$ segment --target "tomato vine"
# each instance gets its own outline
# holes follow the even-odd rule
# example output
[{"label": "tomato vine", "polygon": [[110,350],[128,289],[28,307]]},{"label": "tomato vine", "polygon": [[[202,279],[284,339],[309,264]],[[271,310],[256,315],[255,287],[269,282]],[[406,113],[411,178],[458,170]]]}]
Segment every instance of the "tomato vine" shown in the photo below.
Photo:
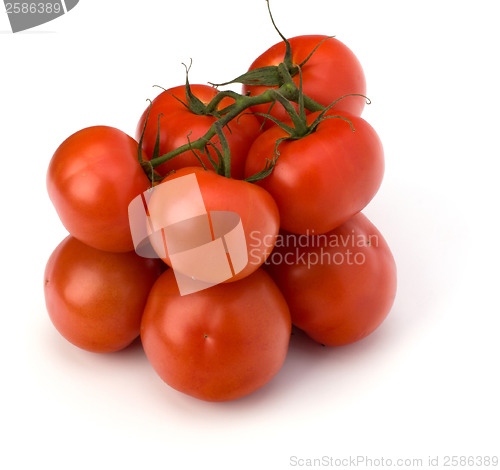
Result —
[{"label": "tomato vine", "polygon": [[[139,145],[139,161],[144,171],[151,181],[162,178],[154,170],[161,165],[188,151],[193,152],[203,166],[205,166],[195,151],[205,152],[215,171],[219,174],[227,177],[231,176],[231,158],[229,146],[223,130],[229,127],[230,122],[255,106],[269,104],[269,112],[277,101],[285,108],[292,122],[293,127],[277,121],[268,114],[256,113],[262,115],[283,127],[293,139],[304,137],[313,131],[324,115],[323,113],[311,126],[307,125],[305,114],[306,109],[310,112],[320,111],[325,112],[345,95],[326,107],[320,104],[302,92],[302,79],[298,87],[293,78],[300,71],[321,44],[333,36],[328,36],[321,40],[300,65],[293,62],[291,45],[275,24],[268,1],[266,0],[272,24],[285,44],[285,52],[282,62],[277,65],[261,67],[251,70],[228,82],[218,84],[210,83],[214,88],[235,83],[273,87],[257,95],[240,94],[232,90],[220,91],[206,106],[191,92],[188,77],[190,67],[186,67],[186,102],[181,103],[195,114],[213,115],[217,119],[203,136],[193,141],[188,139],[187,143],[163,155],[159,155],[159,131],[152,159],[143,162],[141,150],[143,132]],[[276,163],[277,151],[261,171],[245,180],[255,182],[269,175]],[[235,101],[221,110],[217,107],[226,97]],[[218,137],[222,152],[210,141],[216,136]],[[217,153],[217,161],[210,156],[210,147]],[[298,104],[299,113],[296,112],[292,102]],[[147,117],[143,128],[145,129],[147,123]]]},{"label": "tomato vine", "polygon": [[[151,170],[187,151],[200,150],[205,150],[213,137],[218,136],[223,149],[222,160],[218,173],[230,177],[230,154],[223,131],[224,127],[228,126],[231,121],[253,106],[264,104],[272,104],[277,101],[283,103],[299,101],[299,90],[290,75],[283,73],[284,63],[277,65],[284,75],[288,75],[285,79],[283,85],[276,89],[269,89],[259,95],[252,96],[242,95],[234,91],[228,90],[219,92],[206,107],[206,113],[215,112],[219,103],[226,97],[233,99],[234,103],[219,111],[220,116],[203,136],[191,142],[186,143],[172,151],[160,156],[154,156],[149,162],[141,162],[146,174],[151,175]],[[310,111],[323,111],[325,107],[304,95],[304,107]]]}]

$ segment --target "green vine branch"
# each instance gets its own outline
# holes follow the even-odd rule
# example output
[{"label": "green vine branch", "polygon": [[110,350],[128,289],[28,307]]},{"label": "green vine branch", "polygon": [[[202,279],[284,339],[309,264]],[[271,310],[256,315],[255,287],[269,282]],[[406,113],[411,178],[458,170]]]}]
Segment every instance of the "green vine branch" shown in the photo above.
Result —
[{"label": "green vine branch", "polygon": [[[270,88],[261,94],[252,96],[242,95],[230,90],[219,92],[206,106],[206,114],[218,113],[221,117],[217,119],[203,136],[187,143],[170,152],[152,159],[148,162],[141,162],[148,175],[151,170],[187,151],[203,151],[210,140],[217,135],[222,145],[223,164],[224,176],[230,177],[230,151],[223,130],[234,119],[247,110],[258,105],[279,102],[291,113],[293,109],[291,102],[297,103],[303,98],[304,107],[310,111],[321,111],[326,108],[305,95],[301,95],[300,91],[283,63],[278,66],[285,82],[278,89]],[[221,110],[216,111],[223,98],[230,98],[235,101]]]}]

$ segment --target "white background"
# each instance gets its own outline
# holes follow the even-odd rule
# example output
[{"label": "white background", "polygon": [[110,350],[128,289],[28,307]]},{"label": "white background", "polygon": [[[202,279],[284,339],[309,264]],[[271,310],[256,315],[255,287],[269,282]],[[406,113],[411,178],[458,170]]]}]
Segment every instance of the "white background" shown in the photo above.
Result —
[{"label": "white background", "polygon": [[6,14],[0,10],[0,114],[2,174],[1,287],[2,315],[0,424],[5,433],[0,442],[1,468],[104,469],[285,469],[309,462],[292,459],[367,457],[373,459],[404,459],[440,457],[440,469],[446,456],[499,456],[499,263],[500,239],[498,217],[499,119],[498,20],[494,1],[402,1],[272,0],[273,15],[286,36],[317,33],[335,35],[355,52],[364,67],[372,105],[362,114],[378,131],[385,145],[387,170],[383,186],[365,212],[390,242],[398,265],[399,288],[395,306],[383,326],[367,339],[347,347],[334,349],[317,347],[300,336],[294,337],[284,367],[270,384],[246,399],[220,404],[205,403],[173,391],[156,376],[138,344],[118,354],[100,356],[79,350],[60,337],[48,320],[43,297],[43,272],[46,260],[65,233],[45,192],[45,172],[54,150],[69,134],[90,125],[107,124],[132,134],[146,101],[159,93],[152,85],[172,86],[184,83],[183,63],[193,58],[191,83],[226,81],[245,71],[253,59],[279,39],[269,21],[264,0],[164,1],[83,0],[67,15],[29,31],[12,35]]}]

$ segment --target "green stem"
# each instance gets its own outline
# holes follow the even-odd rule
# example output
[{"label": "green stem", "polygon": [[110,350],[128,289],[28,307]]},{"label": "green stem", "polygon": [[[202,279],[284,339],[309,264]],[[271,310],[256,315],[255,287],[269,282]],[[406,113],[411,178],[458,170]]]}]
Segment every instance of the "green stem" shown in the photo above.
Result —
[{"label": "green stem", "polygon": [[222,150],[222,154],[223,172],[224,176],[230,178],[231,164],[231,158],[229,145],[226,137],[221,126],[220,121],[216,121],[213,125],[215,131],[219,138],[220,143]]},{"label": "green stem", "polygon": [[[207,114],[211,114],[215,112],[217,108],[223,99],[227,98],[231,98],[235,100],[235,101],[239,99],[242,95],[230,90],[222,91],[217,94],[206,106]],[[220,110],[219,113],[224,114],[224,110]]]},{"label": "green stem", "polygon": [[[202,137],[194,141],[183,145],[172,151],[153,159],[147,163],[147,169],[156,168],[166,162],[187,151],[198,150],[202,150],[206,145],[217,133],[217,128],[222,129],[231,121],[247,109],[259,105],[273,102],[279,100],[283,102],[283,97],[287,100],[297,102],[299,93],[298,88],[290,78],[282,86],[277,89],[268,89],[259,95],[251,96],[241,95],[232,91],[223,91],[216,95],[213,99],[207,106],[207,110],[215,110],[225,96],[234,99],[233,103],[222,110],[222,117],[216,121]],[[310,98],[304,95],[304,106],[311,111],[322,111],[324,107]],[[227,168],[225,172],[231,171]]]},{"label": "green stem", "polygon": [[310,111],[312,112],[321,111],[322,111],[326,108],[312,99],[305,95],[303,96],[304,100],[304,107]]}]

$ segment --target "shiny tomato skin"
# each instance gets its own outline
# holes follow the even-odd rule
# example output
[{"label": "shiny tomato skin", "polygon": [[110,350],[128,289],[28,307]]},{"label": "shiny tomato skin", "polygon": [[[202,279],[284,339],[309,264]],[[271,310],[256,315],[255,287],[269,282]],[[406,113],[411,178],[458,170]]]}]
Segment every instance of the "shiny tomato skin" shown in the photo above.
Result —
[{"label": "shiny tomato skin", "polygon": [[[366,94],[366,80],[361,64],[353,52],[339,40],[321,35],[304,35],[289,39],[292,50],[293,63],[299,65],[304,61],[320,42],[324,41],[302,68],[303,93],[324,106],[327,106],[343,96],[351,93]],[[250,70],[261,67],[276,65],[283,61],[285,53],[285,45],[283,41],[276,44],[267,50],[252,63]],[[339,111],[343,111],[360,116],[367,100],[359,96],[342,98],[332,109]],[[269,114],[285,122],[289,117],[282,105],[277,102]],[[254,95],[261,94],[269,87],[258,85],[243,85],[243,93]],[[252,108],[255,112],[267,113],[270,105],[260,105]],[[299,76],[297,73],[293,78],[295,83],[299,86]],[[270,126],[271,122],[267,120],[266,127]]]},{"label": "shiny tomato skin", "polygon": [[150,183],[137,160],[138,144],[134,139],[116,128],[105,126],[94,126],[80,130],[69,137],[58,147],[51,160],[47,174],[47,188],[49,196],[63,224],[70,234],[87,244],[101,250],[117,252],[126,252],[134,249],[128,218],[128,205],[137,195],[148,189]]},{"label": "shiny tomato skin", "polygon": [[[281,142],[278,148],[279,156],[275,167],[270,175],[257,183],[271,194],[277,203],[280,212],[281,228],[287,231],[300,234],[325,233],[335,228],[360,211],[370,202],[380,187],[384,172],[384,156],[382,144],[376,132],[363,118],[345,113],[335,113],[350,120],[355,130],[343,119],[333,117],[323,120],[318,126],[315,132],[301,139]],[[246,160],[245,175],[249,176],[256,173],[274,153],[276,139],[288,136],[280,127],[274,126],[263,133],[253,144]],[[307,118],[311,123],[318,113],[313,113]]]},{"label": "shiny tomato skin", "polygon": [[265,266],[283,293],[290,307],[293,324],[304,331],[315,341],[328,346],[340,346],[350,344],[363,339],[377,329],[389,313],[396,295],[397,281],[396,265],[388,244],[375,226],[360,212],[341,226],[327,234],[307,238],[303,235],[297,235],[282,233],[275,249]]},{"label": "shiny tomato skin", "polygon": [[[157,136],[158,120],[159,114],[160,134],[160,155],[165,154],[187,143],[192,142],[206,134],[212,124],[218,119],[214,116],[200,115],[194,113],[184,106],[179,100],[186,102],[185,91],[185,86],[177,86],[161,93],[152,102],[142,146],[147,156],[152,156]],[[260,132],[260,125],[258,120],[254,115],[244,114],[231,121],[228,127],[224,131],[231,153],[231,177],[238,179],[242,178],[245,157],[249,147]],[[163,176],[171,171],[190,166],[202,166],[192,151],[186,151],[155,169]],[[218,94],[217,90],[210,86],[199,84],[190,85],[192,93],[206,105]],[[143,112],[136,129],[136,139],[140,141],[149,107]],[[207,168],[213,168],[207,156],[199,151],[195,151]],[[220,110],[234,102],[229,98],[224,98],[218,108]],[[217,162],[217,154],[213,148],[209,148],[211,158]],[[219,138],[215,136],[211,141],[218,142]],[[219,143],[217,147],[221,149]]]},{"label": "shiny tomato skin", "polygon": [[[161,184],[165,184],[174,179],[194,174],[201,192],[206,211],[229,211],[234,212],[240,216],[247,246],[248,262],[245,268],[226,282],[231,282],[242,279],[257,270],[264,262],[272,251],[280,226],[278,209],[274,200],[266,190],[252,183],[228,178],[218,175],[214,172],[198,167],[187,167],[179,170],[163,179]],[[165,219],[170,210],[175,212],[177,208],[165,203],[161,198],[155,199],[154,194],[149,204],[149,213],[155,225],[163,226],[158,220]],[[167,264],[171,265],[169,257],[163,259]],[[161,244],[160,249],[164,246]]]},{"label": "shiny tomato skin", "polygon": [[280,291],[266,272],[260,269],[241,281],[219,285],[183,297],[179,293],[172,269],[167,271],[154,284],[148,299],[141,325],[141,337],[146,356],[161,379],[174,389],[201,400],[219,402],[237,399],[252,393],[270,381],[280,369],[287,354],[291,330],[291,321],[288,307]]},{"label": "shiny tomato skin", "polygon": [[64,338],[79,348],[89,351],[99,353],[115,352],[123,349],[140,335],[140,324],[147,297],[152,286],[163,270],[163,263],[159,260],[141,258],[133,252],[121,253],[104,252],[88,246],[69,235],[54,250],[47,263],[44,276],[44,291],[47,310],[52,323]]}]

